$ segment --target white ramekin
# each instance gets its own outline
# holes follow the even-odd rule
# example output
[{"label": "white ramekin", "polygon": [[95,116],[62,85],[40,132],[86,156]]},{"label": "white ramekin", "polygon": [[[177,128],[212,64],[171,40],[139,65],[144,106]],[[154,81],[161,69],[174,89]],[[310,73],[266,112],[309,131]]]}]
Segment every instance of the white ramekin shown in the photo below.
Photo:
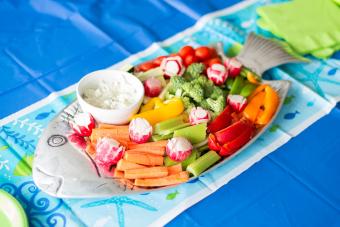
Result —
[{"label": "white ramekin", "polygon": [[[144,94],[144,88],[142,82],[137,78],[133,75],[127,72],[115,70],[107,69],[105,70],[101,70],[95,71],[90,73],[85,76],[78,82],[76,90],[77,96],[78,101],[83,111],[90,113],[94,117],[97,122],[111,124],[126,124],[130,119],[138,110],[143,100]],[[118,109],[106,109],[100,108],[90,104],[83,99],[83,93],[85,89],[92,88],[96,88],[100,81],[107,81],[109,84],[113,81],[117,80],[117,78],[123,76],[128,79],[136,89],[138,91],[135,93],[131,93],[131,96],[137,96],[135,103],[126,108]]]}]

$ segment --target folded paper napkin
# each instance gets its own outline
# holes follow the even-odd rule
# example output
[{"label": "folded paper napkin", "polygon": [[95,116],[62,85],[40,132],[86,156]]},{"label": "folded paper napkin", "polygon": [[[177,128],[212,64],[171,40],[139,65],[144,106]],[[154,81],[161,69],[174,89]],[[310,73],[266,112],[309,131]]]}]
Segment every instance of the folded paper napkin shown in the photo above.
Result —
[{"label": "folded paper napkin", "polygon": [[294,50],[302,55],[307,54],[311,54],[316,57],[321,58],[326,58],[332,55],[336,51],[340,49],[340,6],[338,5],[336,0],[295,0],[287,2],[260,7],[256,10],[260,17],[260,18],[257,22],[260,27],[271,32],[275,35],[282,38],[291,45]]}]

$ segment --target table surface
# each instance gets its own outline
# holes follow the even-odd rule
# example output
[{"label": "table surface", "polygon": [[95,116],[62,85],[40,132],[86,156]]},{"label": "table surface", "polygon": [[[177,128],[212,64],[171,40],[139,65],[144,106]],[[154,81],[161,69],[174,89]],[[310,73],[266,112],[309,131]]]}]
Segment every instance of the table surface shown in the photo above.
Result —
[{"label": "table surface", "polygon": [[[0,2],[0,74],[0,104],[6,104],[6,108],[1,107],[0,118],[5,117],[45,97],[52,92],[62,89],[77,82],[82,75],[94,70],[107,67],[147,47],[154,42],[163,40],[191,26],[204,14],[236,4],[236,0],[223,1],[213,0],[197,1],[191,0],[181,1],[177,0],[157,1],[129,1],[117,0],[113,3],[108,1],[82,1],[78,3],[71,1],[49,1],[15,2]],[[328,115],[318,121],[299,135],[214,193],[181,214],[167,225],[170,226],[215,226],[219,225],[238,226],[340,226],[340,141],[339,137],[340,119],[340,111],[339,106]],[[69,18],[71,22],[77,24],[77,29],[72,29],[56,24],[52,17]],[[78,12],[79,19],[69,13],[71,9]]]}]

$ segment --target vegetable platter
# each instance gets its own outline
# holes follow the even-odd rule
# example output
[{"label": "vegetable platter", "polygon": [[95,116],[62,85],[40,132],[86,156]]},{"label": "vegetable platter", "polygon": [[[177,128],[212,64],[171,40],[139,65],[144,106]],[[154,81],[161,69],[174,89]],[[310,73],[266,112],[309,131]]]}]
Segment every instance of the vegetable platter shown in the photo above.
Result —
[{"label": "vegetable platter", "polygon": [[33,179],[40,189],[53,196],[71,198],[101,197],[148,192],[171,187],[191,181],[227,162],[257,139],[268,127],[275,118],[279,111],[290,87],[290,82],[282,80],[272,81],[262,80],[261,76],[264,71],[278,65],[299,60],[286,52],[279,44],[256,35],[250,34],[240,54],[233,58],[225,57],[221,43],[194,48],[190,46],[184,46],[176,53],[156,58],[138,65],[125,67],[125,71],[105,70],[96,71],[85,77],[79,82],[77,90],[77,101],[66,108],[53,120],[45,130],[38,144],[33,166]]}]

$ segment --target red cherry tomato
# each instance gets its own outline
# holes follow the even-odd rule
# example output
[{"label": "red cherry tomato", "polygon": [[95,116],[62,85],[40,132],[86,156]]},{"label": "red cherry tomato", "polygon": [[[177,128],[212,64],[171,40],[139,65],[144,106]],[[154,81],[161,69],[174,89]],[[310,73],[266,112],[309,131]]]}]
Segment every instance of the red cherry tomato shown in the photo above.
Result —
[{"label": "red cherry tomato", "polygon": [[195,50],[190,46],[186,46],[182,47],[178,53],[180,57],[181,56],[184,60],[187,56],[191,55],[194,55],[195,54]]},{"label": "red cherry tomato", "polygon": [[160,56],[156,58],[153,60],[153,63],[157,65],[158,66],[160,66],[164,58],[168,57],[166,56]]},{"label": "red cherry tomato", "polygon": [[144,72],[154,68],[158,66],[159,65],[154,64],[156,63],[150,62],[146,62],[141,64],[137,67],[140,71],[143,71]]},{"label": "red cherry tomato", "polygon": [[178,53],[173,53],[168,56],[171,57],[179,56]]},{"label": "red cherry tomato", "polygon": [[201,61],[204,61],[210,58],[211,57],[210,48],[205,46],[200,47],[196,48],[195,53],[196,57]]},{"label": "red cherry tomato", "polygon": [[215,48],[211,47],[210,50],[211,58],[215,58],[219,56],[218,55],[217,52]]},{"label": "red cherry tomato", "polygon": [[214,64],[222,64],[222,62],[220,58],[216,57],[208,60],[207,59],[207,63],[209,67],[213,65]]},{"label": "red cherry tomato", "polygon": [[192,64],[193,63],[199,62],[198,61],[198,60],[196,56],[194,55],[189,55],[185,57],[184,60],[184,64],[186,67]]}]

